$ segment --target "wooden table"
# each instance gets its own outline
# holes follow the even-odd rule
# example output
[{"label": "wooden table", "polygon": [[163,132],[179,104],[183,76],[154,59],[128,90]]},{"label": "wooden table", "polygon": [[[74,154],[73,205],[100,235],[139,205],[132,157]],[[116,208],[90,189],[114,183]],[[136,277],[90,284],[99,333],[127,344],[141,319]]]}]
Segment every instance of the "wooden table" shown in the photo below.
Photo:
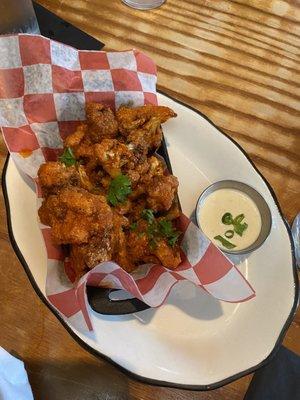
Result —
[{"label": "wooden table", "polygon": [[[289,223],[299,211],[300,175],[299,161],[300,147],[299,131],[300,121],[300,9],[298,0],[283,1],[237,0],[169,0],[159,9],[147,12],[135,11],[123,5],[121,1],[93,0],[38,0],[42,5],[105,43],[107,49],[121,50],[136,47],[148,53],[158,64],[158,85],[160,89],[202,111],[227,133],[239,142],[274,188]],[[186,392],[181,390],[148,386],[130,379],[108,363],[94,357],[80,347],[69,335],[47,308],[42,303],[34,292],[10,245],[5,220],[5,208],[1,197],[0,214],[0,274],[1,278],[0,307],[1,322],[0,345],[19,354],[25,361],[36,400],[149,399],[198,399],[242,399],[252,376],[245,377],[213,392]],[[285,338],[284,345],[300,354],[300,313],[299,310]],[[0,150],[1,168],[6,157],[5,145],[1,141]]]}]

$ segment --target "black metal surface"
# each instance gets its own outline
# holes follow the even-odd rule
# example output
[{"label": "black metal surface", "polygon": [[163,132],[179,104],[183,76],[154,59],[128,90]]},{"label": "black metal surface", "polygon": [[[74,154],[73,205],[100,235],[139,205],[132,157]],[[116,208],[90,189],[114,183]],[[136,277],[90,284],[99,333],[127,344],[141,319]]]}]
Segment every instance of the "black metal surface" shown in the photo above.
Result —
[{"label": "black metal surface", "polygon": [[89,303],[92,309],[97,312],[106,315],[123,315],[130,314],[145,310],[150,308],[147,304],[136,298],[124,300],[111,300],[109,297],[110,292],[119,291],[115,289],[108,289],[96,287],[87,287],[87,295]]},{"label": "black metal surface", "polygon": [[71,24],[67,22],[37,3],[33,2],[34,8],[38,22],[41,34],[49,38],[63,43],[74,47],[80,50],[101,50],[104,44]]},{"label": "black metal surface", "polygon": [[163,158],[166,164],[168,170],[172,175],[172,168],[170,160],[167,149],[166,141],[165,141],[164,137],[163,137],[161,145],[156,152],[157,154]]}]

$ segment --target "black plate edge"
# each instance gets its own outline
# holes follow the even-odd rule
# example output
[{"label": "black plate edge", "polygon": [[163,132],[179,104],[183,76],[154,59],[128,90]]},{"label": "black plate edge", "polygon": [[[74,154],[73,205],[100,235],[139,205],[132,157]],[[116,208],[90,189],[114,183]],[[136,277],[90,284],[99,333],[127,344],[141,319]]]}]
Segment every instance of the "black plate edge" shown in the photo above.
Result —
[{"label": "black plate edge", "polygon": [[142,382],[156,386],[170,387],[181,389],[199,391],[205,391],[219,388],[255,371],[270,362],[279,349],[285,335],[292,321],[297,309],[299,286],[295,256],[294,246],[290,228],[283,214],[275,194],[271,186],[263,175],[259,171],[242,147],[238,143],[219,128],[205,115],[199,111],[181,101],[176,99],[157,89],[157,92],[165,96],[183,106],[188,108],[196,113],[206,120],[235,145],[243,154],[254,169],[265,183],[271,194],[286,228],[290,240],[292,259],[292,263],[295,293],[294,294],[294,301],[289,315],[283,326],[276,342],[270,353],[266,358],[256,365],[215,383],[207,385],[188,385],[171,382],[157,380],[141,376],[130,371],[118,364],[107,356],[97,351],[87,344],[75,334],[55,309],[46,299],[36,283],[26,262],[14,238],[11,221],[10,208],[6,183],[6,175],[9,158],[9,153],[6,159],[3,169],[1,182],[6,210],[8,231],[11,243],[14,250],[27,275],[29,280],[40,299],[53,313],[68,332],[78,344],[95,356],[99,356],[108,361],[128,376]]}]

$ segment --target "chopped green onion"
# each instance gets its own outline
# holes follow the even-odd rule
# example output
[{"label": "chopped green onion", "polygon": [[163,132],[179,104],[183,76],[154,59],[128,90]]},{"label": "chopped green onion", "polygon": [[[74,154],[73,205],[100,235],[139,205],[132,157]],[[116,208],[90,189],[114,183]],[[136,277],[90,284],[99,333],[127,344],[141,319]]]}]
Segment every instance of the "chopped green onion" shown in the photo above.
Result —
[{"label": "chopped green onion", "polygon": [[235,245],[224,238],[220,235],[218,235],[214,237],[214,239],[220,241],[223,246],[228,249],[232,249],[236,247],[236,245]]},{"label": "chopped green onion", "polygon": [[243,214],[239,214],[238,216],[234,218],[233,223],[233,225],[241,223],[245,217],[245,215]]},{"label": "chopped green onion", "polygon": [[242,236],[244,231],[248,228],[248,224],[246,223],[242,223],[244,224],[236,224],[234,225],[234,229],[235,233],[236,233],[240,236]]},{"label": "chopped green onion", "polygon": [[[246,223],[242,223],[243,219],[244,221],[245,216],[244,214],[240,214],[236,217],[233,220],[232,214],[228,212],[229,213],[225,213],[222,218],[222,223],[226,225],[233,225],[234,231],[236,233],[240,236],[242,236],[244,231],[248,228],[248,224]],[[233,231],[231,229],[230,231],[226,231],[229,232],[231,233],[228,235],[231,235]],[[233,234],[232,236],[226,236],[226,234],[225,232],[225,236],[229,238],[233,237]]]},{"label": "chopped green onion", "polygon": [[231,225],[233,223],[233,219],[232,214],[227,212],[228,213],[225,213],[222,217],[222,223],[226,225]]},{"label": "chopped green onion", "polygon": [[227,230],[224,235],[226,236],[224,237],[231,239],[234,235],[234,231],[232,230]]}]

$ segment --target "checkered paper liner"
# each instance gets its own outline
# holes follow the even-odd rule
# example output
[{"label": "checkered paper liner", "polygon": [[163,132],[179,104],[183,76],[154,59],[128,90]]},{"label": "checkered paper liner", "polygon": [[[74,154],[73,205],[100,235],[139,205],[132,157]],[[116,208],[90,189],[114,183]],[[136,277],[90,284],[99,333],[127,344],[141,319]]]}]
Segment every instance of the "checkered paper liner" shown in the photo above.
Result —
[{"label": "checkered paper liner", "polygon": [[[135,106],[146,104],[157,104],[156,89],[156,67],[153,61],[144,54],[136,50],[117,52],[89,51],[79,51],[73,48],[37,35],[20,34],[0,37],[0,124],[5,141],[13,159],[20,169],[36,182],[37,208],[42,203],[42,196],[37,177],[38,167],[46,161],[56,160],[63,147],[63,139],[74,130],[79,123],[85,119],[85,102],[98,101],[108,105],[115,109],[121,104],[130,102]],[[182,280],[188,280],[218,299],[230,302],[242,302],[255,296],[254,290],[238,270],[209,239],[183,214],[178,222],[183,233],[181,245],[183,261],[175,271],[170,271],[160,265],[143,265],[130,275],[114,262],[103,262],[84,275],[75,286],[66,277],[64,266],[64,255],[61,248],[53,244],[51,238],[51,228],[40,224],[47,255],[47,269],[46,290],[47,298],[68,324],[81,331],[93,329],[90,316],[91,310],[87,302],[86,285],[99,286],[126,290],[152,307],[157,307],[164,302],[174,284]]]}]

